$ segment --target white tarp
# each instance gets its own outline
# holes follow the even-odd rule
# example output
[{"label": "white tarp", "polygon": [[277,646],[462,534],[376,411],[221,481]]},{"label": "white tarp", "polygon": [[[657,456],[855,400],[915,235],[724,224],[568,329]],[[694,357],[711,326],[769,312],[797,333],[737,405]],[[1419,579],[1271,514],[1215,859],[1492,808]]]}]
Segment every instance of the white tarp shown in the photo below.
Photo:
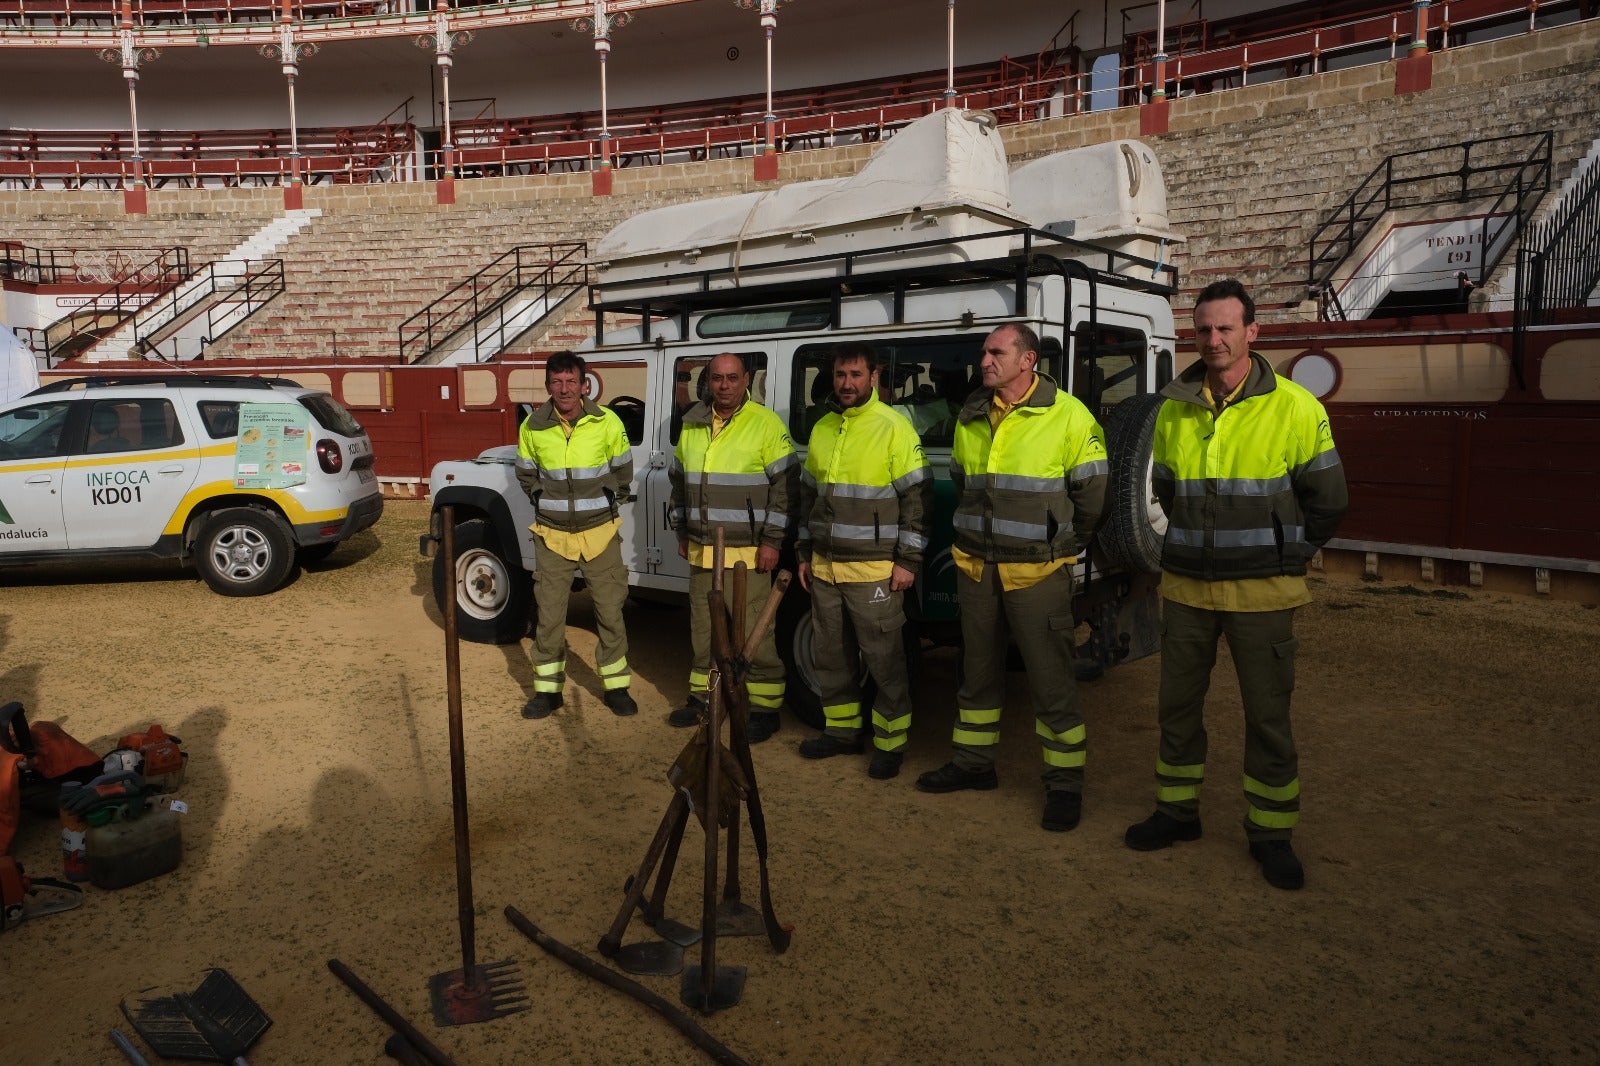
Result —
[{"label": "white tarp", "polygon": [[882,229],[885,245],[918,239],[905,229],[915,217],[927,218],[955,212],[972,217],[979,231],[1007,229],[1025,224],[1010,208],[1007,162],[1003,145],[989,115],[945,109],[913,122],[888,140],[855,176],[799,182],[760,192],[668,206],[643,212],[619,224],[598,243],[593,255],[602,283],[707,269],[706,257],[726,255],[721,264],[737,268],[765,259],[818,254],[829,250],[829,236],[849,234],[851,251],[872,246],[871,233]]},{"label": "white tarp", "polygon": [[10,329],[0,326],[0,403],[6,403],[40,387],[40,382],[35,355]]}]

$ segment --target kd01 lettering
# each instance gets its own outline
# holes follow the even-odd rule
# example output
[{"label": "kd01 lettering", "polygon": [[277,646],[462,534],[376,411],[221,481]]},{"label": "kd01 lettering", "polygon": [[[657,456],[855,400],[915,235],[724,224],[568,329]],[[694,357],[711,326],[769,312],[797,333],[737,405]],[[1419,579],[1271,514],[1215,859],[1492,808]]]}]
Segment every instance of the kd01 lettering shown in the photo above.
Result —
[{"label": "kd01 lettering", "polygon": [[97,506],[123,504],[142,502],[142,486],[150,481],[148,472],[141,470],[116,470],[100,472],[88,472],[87,483],[91,490],[91,503]]}]

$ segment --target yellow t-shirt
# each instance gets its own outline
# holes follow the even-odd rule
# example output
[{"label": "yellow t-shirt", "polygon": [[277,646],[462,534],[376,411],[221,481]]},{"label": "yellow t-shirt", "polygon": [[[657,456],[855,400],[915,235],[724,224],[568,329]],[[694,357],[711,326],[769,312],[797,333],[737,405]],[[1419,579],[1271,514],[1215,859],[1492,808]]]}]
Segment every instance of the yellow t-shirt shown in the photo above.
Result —
[{"label": "yellow t-shirt", "polygon": [[[1160,587],[1162,598],[1200,609],[1244,613],[1267,612],[1292,608],[1308,604],[1311,599],[1306,579],[1303,575],[1279,575],[1268,577],[1211,581],[1163,572]],[[1238,399],[1248,379],[1248,375],[1218,403],[1206,382],[1202,387],[1203,397],[1217,414]]]},{"label": "yellow t-shirt", "polygon": [[830,584],[861,583],[879,583],[891,579],[894,564],[892,560],[852,561],[835,561],[816,554],[811,563],[813,576]]},{"label": "yellow t-shirt", "polygon": [[[1075,557],[1065,557],[1051,561],[1030,563],[997,563],[998,575],[1004,591],[1014,591],[1028,588],[1040,582],[1062,567],[1076,561]],[[993,395],[988,416],[992,432],[996,431],[1000,423],[1014,408],[1028,399],[1035,393],[1040,379],[1036,373],[1026,392],[1014,403],[1005,402],[997,391]],[[952,546],[952,560],[961,571],[974,581],[981,581],[985,564],[984,560]]]}]

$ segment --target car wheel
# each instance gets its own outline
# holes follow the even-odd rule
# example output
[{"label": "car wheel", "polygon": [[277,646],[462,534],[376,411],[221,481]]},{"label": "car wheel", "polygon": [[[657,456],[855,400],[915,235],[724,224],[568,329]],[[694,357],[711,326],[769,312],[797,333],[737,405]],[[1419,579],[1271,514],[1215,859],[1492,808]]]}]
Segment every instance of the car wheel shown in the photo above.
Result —
[{"label": "car wheel", "polygon": [[[456,524],[454,532],[457,628],[461,638],[478,643],[506,644],[518,641],[528,633],[532,604],[532,578],[517,559],[510,558],[492,527],[485,521],[476,519]],[[433,587],[435,602],[442,613],[448,597],[448,565],[442,549],[434,556]]]},{"label": "car wheel", "polygon": [[291,530],[277,514],[252,508],[239,507],[217,511],[204,521],[194,551],[195,564],[202,578],[214,592],[230,596],[255,596],[273,592],[282,585],[294,566],[295,554]]},{"label": "car wheel", "polygon": [[1122,401],[1110,409],[1104,419],[1110,476],[1107,516],[1095,540],[1114,567],[1129,573],[1160,572],[1162,547],[1168,522],[1155,496],[1152,483],[1152,451],[1155,423],[1164,398],[1158,395],[1138,395]]}]

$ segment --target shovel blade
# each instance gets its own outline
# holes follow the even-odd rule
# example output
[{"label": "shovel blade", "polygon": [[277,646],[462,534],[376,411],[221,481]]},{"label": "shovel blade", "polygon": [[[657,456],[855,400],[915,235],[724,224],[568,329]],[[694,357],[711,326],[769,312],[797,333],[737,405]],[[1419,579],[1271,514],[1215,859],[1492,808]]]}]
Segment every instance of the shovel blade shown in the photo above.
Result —
[{"label": "shovel blade", "polygon": [[680,1001],[685,1005],[706,1014],[737,1005],[741,1000],[747,974],[746,966],[718,966],[714,969],[712,986],[709,996],[703,986],[701,965],[695,964],[685,968],[680,983]]},{"label": "shovel blade", "polygon": [[738,936],[766,936],[766,929],[760,912],[746,904],[734,899],[724,899],[718,906],[716,916],[716,932],[719,937]]},{"label": "shovel blade", "polygon": [[441,1026],[461,1025],[488,1021],[529,1009],[529,1005],[514,959],[507,960],[474,966],[470,973],[460,968],[435,975],[428,980],[431,1004],[435,1022]]},{"label": "shovel blade", "polygon": [[702,934],[700,929],[669,918],[660,918],[655,922],[653,927],[656,933],[665,939],[684,948],[692,946],[700,941]]},{"label": "shovel blade", "polygon": [[683,947],[668,941],[648,941],[624,945],[619,949],[612,960],[619,968],[631,974],[647,976],[675,976],[682,972],[684,963]]}]

